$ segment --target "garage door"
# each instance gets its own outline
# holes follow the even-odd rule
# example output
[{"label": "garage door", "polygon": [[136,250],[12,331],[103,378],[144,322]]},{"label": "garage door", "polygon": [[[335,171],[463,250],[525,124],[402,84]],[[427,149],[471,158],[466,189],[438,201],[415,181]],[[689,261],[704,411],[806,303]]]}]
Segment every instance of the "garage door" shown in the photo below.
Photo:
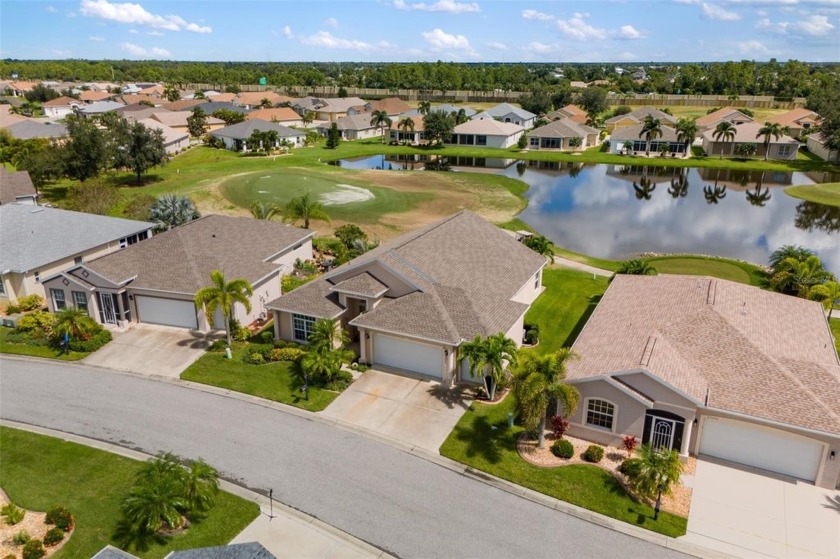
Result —
[{"label": "garage door", "polygon": [[138,311],[138,321],[147,323],[196,329],[197,325],[196,309],[193,302],[144,296],[136,296]]},{"label": "garage door", "polygon": [[404,370],[438,378],[443,378],[443,364],[444,358],[443,349],[435,346],[409,341],[375,333],[373,347],[373,359],[375,364]]},{"label": "garage door", "polygon": [[717,418],[705,417],[703,424],[703,429],[699,453],[814,482],[822,456],[823,444],[810,439],[774,429],[761,427],[743,422]]}]

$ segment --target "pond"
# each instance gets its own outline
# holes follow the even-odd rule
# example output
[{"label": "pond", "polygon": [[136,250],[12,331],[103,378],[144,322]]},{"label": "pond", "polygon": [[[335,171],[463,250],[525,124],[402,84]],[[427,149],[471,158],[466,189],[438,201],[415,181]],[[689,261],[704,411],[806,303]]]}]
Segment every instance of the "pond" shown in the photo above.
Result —
[{"label": "pond", "polygon": [[[621,259],[644,252],[705,254],[745,260],[765,265],[771,252],[783,244],[799,244],[815,250],[832,271],[840,273],[840,208],[801,201],[785,194],[783,188],[791,185],[836,182],[839,177],[826,174],[696,168],[673,168],[631,165],[586,164],[571,162],[518,161],[514,159],[448,158],[447,162],[454,171],[492,172],[521,180],[531,186],[526,194],[530,204],[518,217],[562,247],[595,257]],[[342,160],[341,166],[350,168],[421,169],[430,161],[442,164],[436,156],[419,155],[379,156]]]}]

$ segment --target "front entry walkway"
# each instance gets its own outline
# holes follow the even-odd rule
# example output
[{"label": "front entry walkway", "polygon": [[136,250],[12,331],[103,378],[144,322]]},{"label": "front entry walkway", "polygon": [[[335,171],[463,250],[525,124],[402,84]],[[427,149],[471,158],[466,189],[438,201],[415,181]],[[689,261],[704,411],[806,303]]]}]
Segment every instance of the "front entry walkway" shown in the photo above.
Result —
[{"label": "front entry walkway", "polygon": [[767,475],[704,458],[698,461],[693,483],[693,492],[686,536],[681,538],[737,557],[752,558],[840,558],[840,493],[794,480]]},{"label": "front entry walkway", "polygon": [[327,417],[369,430],[384,436],[437,453],[440,446],[470,405],[473,396],[470,392],[457,387],[448,389],[436,382],[371,370],[365,373],[327,407],[321,414]]},{"label": "front entry walkway", "polygon": [[178,379],[182,371],[200,357],[218,335],[198,332],[180,328],[147,324],[134,324],[128,331],[113,333],[113,341],[83,360],[85,364],[151,376],[161,376]]}]

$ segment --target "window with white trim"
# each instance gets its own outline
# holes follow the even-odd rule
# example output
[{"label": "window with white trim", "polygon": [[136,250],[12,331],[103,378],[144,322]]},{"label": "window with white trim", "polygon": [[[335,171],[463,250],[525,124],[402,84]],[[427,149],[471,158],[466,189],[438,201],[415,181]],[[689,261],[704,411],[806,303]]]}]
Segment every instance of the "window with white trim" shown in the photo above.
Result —
[{"label": "window with white trim", "polygon": [[791,155],[793,147],[789,144],[784,144],[779,146],[778,153],[779,156],[786,157]]},{"label": "window with white trim", "polygon": [[592,398],[587,401],[586,420],[587,425],[605,429],[612,431],[613,427],[615,411],[615,405],[605,400]]},{"label": "window with white trim", "polygon": [[55,311],[61,310],[66,308],[66,304],[64,291],[59,289],[54,289],[50,288],[50,293],[53,303],[53,307]]},{"label": "window with white trim", "polygon": [[88,311],[88,301],[86,293],[77,291],[72,291],[73,302],[75,307],[78,309]]},{"label": "window with white trim", "polygon": [[302,342],[306,342],[312,332],[313,327],[316,320],[314,317],[300,314],[292,314],[293,332],[293,336],[296,341]]}]

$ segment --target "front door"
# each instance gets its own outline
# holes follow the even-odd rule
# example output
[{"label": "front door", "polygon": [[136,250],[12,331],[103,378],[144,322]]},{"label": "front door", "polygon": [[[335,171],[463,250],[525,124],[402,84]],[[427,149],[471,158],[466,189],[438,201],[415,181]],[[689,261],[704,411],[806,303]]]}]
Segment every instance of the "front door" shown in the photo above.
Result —
[{"label": "front door", "polygon": [[675,421],[664,418],[654,418],[652,428],[650,443],[651,447],[655,449],[659,449],[664,448],[670,451],[673,447],[673,441],[675,430]]},{"label": "front door", "polygon": [[116,324],[116,319],[115,304],[113,294],[109,293],[100,293],[102,308],[102,312],[103,322],[107,324]]},{"label": "front door", "polygon": [[657,410],[653,409],[646,412],[642,443],[656,449],[662,449],[682,451],[682,446],[685,423],[685,418],[673,413],[663,410]]}]

